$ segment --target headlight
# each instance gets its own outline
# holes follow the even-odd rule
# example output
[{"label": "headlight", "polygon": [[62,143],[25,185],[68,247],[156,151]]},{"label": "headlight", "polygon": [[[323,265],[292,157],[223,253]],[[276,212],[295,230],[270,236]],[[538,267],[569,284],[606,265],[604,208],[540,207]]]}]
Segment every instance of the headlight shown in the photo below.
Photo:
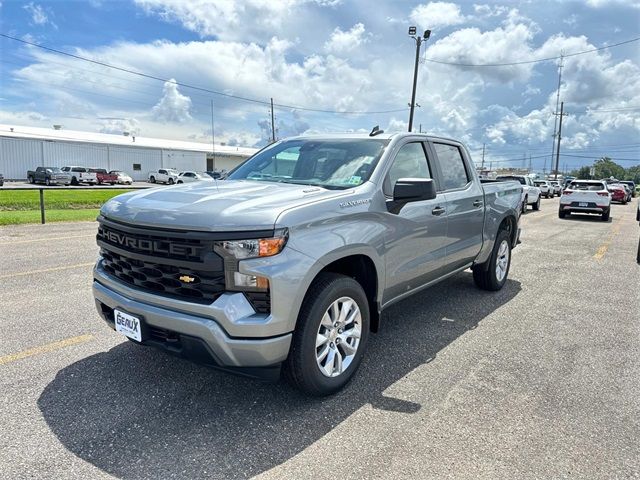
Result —
[{"label": "headlight", "polygon": [[215,242],[214,246],[214,250],[224,258],[226,289],[232,291],[269,291],[269,282],[267,278],[253,275],[247,275],[239,272],[239,264],[241,260],[255,258],[274,256],[280,253],[286,244],[288,239],[288,231],[284,229],[275,232],[274,236],[266,238]]},{"label": "headlight", "polygon": [[238,260],[261,257],[267,257],[279,254],[286,244],[288,237],[288,233],[285,229],[276,233],[275,237],[267,238],[216,242],[214,249],[224,256],[232,257]]}]

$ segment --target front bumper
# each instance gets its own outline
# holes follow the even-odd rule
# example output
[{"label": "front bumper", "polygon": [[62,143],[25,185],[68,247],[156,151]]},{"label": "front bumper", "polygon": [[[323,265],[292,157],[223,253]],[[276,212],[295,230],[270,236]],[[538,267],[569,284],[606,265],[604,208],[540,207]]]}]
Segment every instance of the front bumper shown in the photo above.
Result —
[{"label": "front bumper", "polygon": [[[157,347],[174,354],[212,366],[226,369],[247,368],[260,368],[277,366],[285,360],[288,354],[292,337],[291,333],[265,338],[240,338],[230,336],[215,319],[196,314],[147,303],[126,294],[128,287],[117,285],[119,292],[109,286],[107,274],[100,271],[98,265],[94,271],[93,293],[98,313],[114,329],[113,309],[116,308],[141,318],[143,323],[143,344]],[[232,315],[246,306],[238,301],[240,294],[224,294],[212,306],[219,302],[220,315]],[[253,376],[265,376],[260,374],[247,373]]]}]

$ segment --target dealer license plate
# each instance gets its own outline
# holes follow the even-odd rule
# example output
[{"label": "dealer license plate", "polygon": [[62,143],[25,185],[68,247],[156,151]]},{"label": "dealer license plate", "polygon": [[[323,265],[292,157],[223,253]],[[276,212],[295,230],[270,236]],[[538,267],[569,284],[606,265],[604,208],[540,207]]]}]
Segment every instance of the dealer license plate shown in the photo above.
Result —
[{"label": "dealer license plate", "polygon": [[142,342],[141,326],[141,322],[139,318],[124,312],[114,309],[115,330],[139,342]]},{"label": "dealer license plate", "polygon": [[579,207],[587,207],[588,205],[588,203],[583,202],[579,202]]}]

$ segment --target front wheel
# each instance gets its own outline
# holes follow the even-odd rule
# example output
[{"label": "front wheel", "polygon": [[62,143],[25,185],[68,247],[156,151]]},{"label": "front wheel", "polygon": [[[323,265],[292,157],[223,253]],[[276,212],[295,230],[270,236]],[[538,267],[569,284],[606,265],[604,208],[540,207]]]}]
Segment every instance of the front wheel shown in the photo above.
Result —
[{"label": "front wheel", "polygon": [[34,178],[31,176],[28,177],[28,181],[30,184],[34,184],[35,182]]},{"label": "front wheel", "polygon": [[168,184],[171,185],[175,184],[174,183],[174,179],[173,178],[169,178],[168,180]]},{"label": "front wheel", "polygon": [[522,213],[524,214],[526,212],[528,201],[528,196],[525,196],[524,200],[522,204]]},{"label": "front wheel", "polygon": [[45,184],[46,186],[50,186],[51,183],[49,178],[46,178],[45,180]]},{"label": "front wheel", "polygon": [[183,184],[183,181],[182,180],[178,180],[177,184],[178,183],[179,184]]},{"label": "front wheel", "polygon": [[154,176],[152,176],[149,178],[149,182],[152,183],[156,183],[156,180]]},{"label": "front wheel", "polygon": [[565,214],[566,215],[564,211],[563,210],[559,210],[558,215],[560,219],[561,219],[565,218]]},{"label": "front wheel", "polygon": [[352,278],[343,275],[331,273],[322,273],[314,282],[307,293],[300,312],[289,355],[284,365],[284,374],[288,381],[305,393],[315,396],[325,396],[339,391],[351,380],[360,365],[367,345],[370,319],[369,304],[362,286]]},{"label": "front wheel", "polygon": [[510,268],[511,252],[511,245],[509,232],[505,230],[500,230],[497,237],[491,256],[485,263],[474,266],[472,270],[474,281],[476,286],[484,290],[493,291],[497,291],[501,289],[506,282]]}]

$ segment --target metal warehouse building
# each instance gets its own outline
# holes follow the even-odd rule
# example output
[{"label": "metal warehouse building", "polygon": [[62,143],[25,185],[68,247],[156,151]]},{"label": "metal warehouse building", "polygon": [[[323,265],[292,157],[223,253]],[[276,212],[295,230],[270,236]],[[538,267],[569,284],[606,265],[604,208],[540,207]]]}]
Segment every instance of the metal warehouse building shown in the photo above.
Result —
[{"label": "metal warehouse building", "polygon": [[207,170],[230,170],[257,151],[253,148],[235,147],[216,144],[214,153],[210,144],[149,138],[124,134],[118,135],[66,130],[58,128],[44,128],[4,125],[0,123],[0,173],[4,174],[5,179],[26,179],[26,172],[38,166],[82,166],[124,171],[130,174],[134,180],[147,180],[149,172],[162,168],[173,168],[179,171],[186,170],[202,171]]}]

